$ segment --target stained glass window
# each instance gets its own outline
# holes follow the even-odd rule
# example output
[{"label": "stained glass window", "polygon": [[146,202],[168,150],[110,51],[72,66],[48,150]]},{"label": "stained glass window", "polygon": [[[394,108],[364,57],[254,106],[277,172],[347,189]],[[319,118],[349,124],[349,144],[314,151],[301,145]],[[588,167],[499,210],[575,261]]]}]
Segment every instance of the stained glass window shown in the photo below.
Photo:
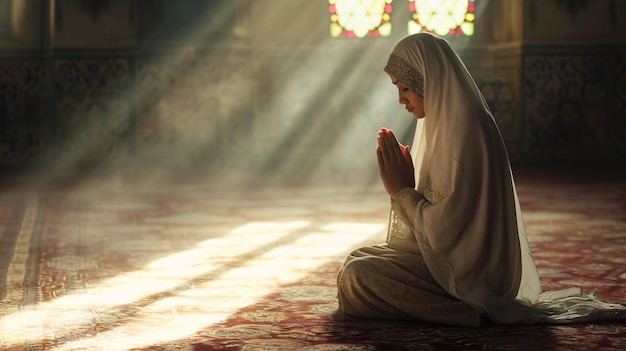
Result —
[{"label": "stained glass window", "polygon": [[446,35],[470,36],[474,34],[474,0],[409,0],[409,10],[413,15],[413,19],[408,22],[408,33],[411,34],[424,31],[434,33],[441,36]]},{"label": "stained glass window", "polygon": [[392,11],[392,0],[329,0],[330,26],[330,33],[332,37],[356,37],[360,38],[368,36],[390,36],[391,30],[390,15]]}]

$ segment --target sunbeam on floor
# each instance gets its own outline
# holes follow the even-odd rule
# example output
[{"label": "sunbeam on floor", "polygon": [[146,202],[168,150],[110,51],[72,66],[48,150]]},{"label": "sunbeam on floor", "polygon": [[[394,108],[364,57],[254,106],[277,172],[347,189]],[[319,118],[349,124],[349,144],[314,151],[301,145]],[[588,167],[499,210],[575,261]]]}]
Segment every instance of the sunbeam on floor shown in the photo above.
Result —
[{"label": "sunbeam on floor", "polygon": [[[238,310],[250,305],[290,283],[296,282],[318,267],[340,261],[351,249],[368,240],[384,238],[386,205],[365,201],[345,209],[342,222],[336,214],[320,218],[318,212],[342,208],[342,198],[326,201],[317,189],[317,194],[298,194],[299,203],[291,204],[281,195],[274,200],[259,194],[245,200],[207,204],[199,194],[146,194],[138,197],[119,194],[104,201],[99,200],[110,195],[98,193],[78,194],[71,197],[50,195],[30,196],[25,199],[7,276],[7,293],[2,305],[3,315],[0,320],[2,347],[7,348],[39,344],[45,339],[47,348],[56,350],[97,349],[132,349],[182,339],[219,322],[223,322]],[[170,246],[165,242],[157,243],[151,230],[168,241],[189,241],[189,232],[197,241],[203,234],[211,237],[181,251],[170,252],[176,245]],[[149,251],[154,259],[138,269],[131,262],[139,262],[142,250]],[[23,284],[33,274],[39,275],[37,284],[29,287]],[[30,303],[24,298],[34,290],[37,297]],[[283,221],[267,220],[272,217],[282,217]],[[103,227],[103,221],[112,221]],[[119,233],[114,229],[124,227]]]},{"label": "sunbeam on floor", "polygon": [[[389,200],[379,183],[373,187],[332,188],[319,186],[222,189],[212,185],[150,188],[80,187],[73,189],[4,193],[0,197],[0,348],[8,350],[228,350],[349,350],[448,349],[589,350],[593,349],[618,350],[626,344],[625,327],[621,324],[549,326],[492,326],[480,330],[407,323],[341,320],[332,317],[337,308],[336,275],[347,254],[357,247],[384,242],[389,212]],[[609,302],[624,303],[626,271],[625,178],[600,173],[579,179],[523,171],[517,183],[528,235],[545,291],[577,286]]]}]

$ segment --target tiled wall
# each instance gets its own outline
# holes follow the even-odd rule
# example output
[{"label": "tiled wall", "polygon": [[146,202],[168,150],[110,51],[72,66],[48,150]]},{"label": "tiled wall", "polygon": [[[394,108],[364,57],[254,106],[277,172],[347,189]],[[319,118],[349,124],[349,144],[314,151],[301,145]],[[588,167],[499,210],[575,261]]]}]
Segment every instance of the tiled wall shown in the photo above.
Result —
[{"label": "tiled wall", "polygon": [[[286,32],[291,43],[256,37],[251,14],[243,13],[238,20],[201,39],[203,44],[194,46],[175,40],[186,29],[175,24],[203,22],[191,15],[193,7],[175,11],[168,4],[171,17],[150,7],[148,18],[132,17],[144,2],[129,0],[111,1],[109,11],[130,16],[116,38],[121,46],[99,41],[95,48],[71,47],[80,41],[63,31],[65,48],[4,50],[0,58],[0,166],[4,173],[32,165],[83,171],[109,166],[137,169],[159,166],[181,173],[190,165],[199,173],[209,174],[221,167],[270,173],[284,171],[299,176],[319,170],[323,158],[326,171],[357,172],[375,168],[372,139],[378,127],[389,124],[407,131],[402,140],[410,142],[410,121],[397,106],[395,92],[387,87],[381,64],[397,38],[346,42],[333,41],[323,33],[298,48],[295,33]],[[543,164],[593,162],[623,163],[626,159],[626,45],[519,45],[476,50],[463,54],[494,113],[514,162]],[[60,6],[71,6],[79,12],[79,1],[59,0]],[[236,5],[249,9],[244,0],[237,0]],[[355,60],[342,60],[352,54]]]},{"label": "tiled wall", "polygon": [[554,48],[538,47],[529,48],[523,59],[524,87],[523,102],[524,112],[527,124],[524,135],[524,159],[545,162],[561,162],[624,163],[626,159],[626,47],[607,46],[589,47]]},{"label": "tiled wall", "polygon": [[14,57],[0,60],[0,161],[4,164],[16,164],[43,156],[50,141],[50,137],[55,134],[50,129],[55,128],[55,124],[40,117],[48,111],[43,107],[47,104],[49,91],[46,86],[51,74],[46,68],[46,61],[35,58]]},{"label": "tiled wall", "polygon": [[[162,3],[131,0],[106,1],[106,6],[90,7],[89,2],[59,0],[54,4],[58,22],[54,27],[58,36],[45,45],[56,46],[48,48],[35,47],[14,49],[6,45],[0,57],[0,170],[4,174],[22,171],[27,173],[46,172],[66,174],[74,172],[86,174],[112,168],[129,169],[156,168],[183,169],[191,164],[198,168],[215,166],[218,158],[226,159],[232,143],[247,130],[251,117],[251,96],[250,51],[240,37],[231,37],[233,26],[225,25],[192,39],[188,33],[192,22],[203,20],[191,5],[195,4],[205,9],[211,6],[199,1],[182,1],[179,9],[170,5],[161,7]],[[82,21],[113,24],[112,17],[125,16],[117,22],[121,28],[113,32],[85,30],[71,33],[72,16],[81,16]],[[143,3],[149,11],[139,14],[135,9]],[[4,35],[15,35],[7,25]],[[191,40],[197,45],[191,45],[180,38]],[[222,38],[229,38],[228,44],[221,44]],[[45,37],[45,24],[40,24]],[[37,11],[47,11],[44,5]]]}]

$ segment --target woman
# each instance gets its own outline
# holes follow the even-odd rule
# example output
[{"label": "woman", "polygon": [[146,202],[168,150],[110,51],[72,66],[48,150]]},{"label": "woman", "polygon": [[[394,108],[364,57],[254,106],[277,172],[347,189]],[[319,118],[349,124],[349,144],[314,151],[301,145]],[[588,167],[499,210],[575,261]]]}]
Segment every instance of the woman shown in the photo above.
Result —
[{"label": "woman", "polygon": [[578,288],[542,294],[539,278],[528,244],[506,149],[496,124],[482,95],[460,58],[444,39],[424,32],[405,38],[396,45],[384,69],[399,92],[399,101],[418,121],[412,149],[398,143],[392,131],[383,128],[378,135],[377,155],[381,179],[391,199],[391,212],[387,244],[362,248],[351,253],[338,275],[339,311],[348,316],[381,319],[408,319],[452,325],[479,327],[490,321],[498,323],[524,323],[577,322],[605,317],[623,318],[626,308],[620,305],[603,303],[592,295],[582,295]]}]

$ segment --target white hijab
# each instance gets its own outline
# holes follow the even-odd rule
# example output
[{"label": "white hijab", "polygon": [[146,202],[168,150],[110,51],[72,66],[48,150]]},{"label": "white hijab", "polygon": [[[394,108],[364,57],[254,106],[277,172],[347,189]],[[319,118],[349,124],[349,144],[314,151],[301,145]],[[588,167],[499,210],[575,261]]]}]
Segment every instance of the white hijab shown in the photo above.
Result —
[{"label": "white hijab", "polygon": [[[425,117],[418,121],[412,149],[415,170],[417,191],[429,198],[431,204],[416,212],[418,226],[414,228],[419,248],[431,273],[442,287],[459,299],[484,309],[493,321],[499,323],[546,322],[547,311],[529,307],[544,300],[540,295],[542,290],[538,273],[528,245],[519,203],[505,145],[495,121],[483,96],[462,61],[446,40],[426,32],[407,37],[398,43],[391,54],[385,71],[392,74],[404,85],[423,97]],[[556,296],[580,295],[580,290],[568,290]]]}]

